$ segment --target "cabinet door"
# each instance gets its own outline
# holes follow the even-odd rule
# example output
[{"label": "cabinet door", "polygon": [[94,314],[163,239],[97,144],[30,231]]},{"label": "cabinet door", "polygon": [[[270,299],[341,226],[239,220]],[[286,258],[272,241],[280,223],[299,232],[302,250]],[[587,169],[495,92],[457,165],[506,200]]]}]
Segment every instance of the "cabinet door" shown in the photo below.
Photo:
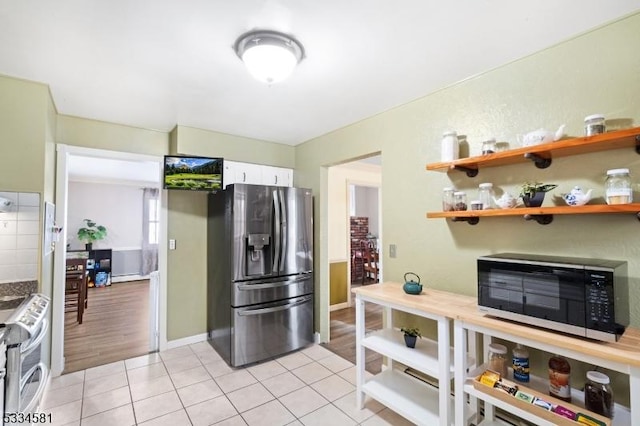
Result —
[{"label": "cabinet door", "polygon": [[224,160],[223,184],[223,188],[226,188],[226,186],[235,183],[235,175],[238,163],[232,161]]},{"label": "cabinet door", "polygon": [[256,164],[246,163],[236,163],[234,173],[234,183],[258,184],[262,184],[261,168],[262,166]]},{"label": "cabinet door", "polygon": [[262,180],[263,184],[268,185],[291,187],[293,186],[293,170],[285,168],[269,166],[262,166]]}]

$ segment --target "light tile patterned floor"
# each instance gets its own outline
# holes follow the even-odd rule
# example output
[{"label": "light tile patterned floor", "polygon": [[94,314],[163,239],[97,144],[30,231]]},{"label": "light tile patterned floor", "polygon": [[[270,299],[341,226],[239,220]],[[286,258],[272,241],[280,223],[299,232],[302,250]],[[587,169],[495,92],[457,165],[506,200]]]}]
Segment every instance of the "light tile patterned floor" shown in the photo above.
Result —
[{"label": "light tile patterned floor", "polygon": [[411,425],[406,420],[373,400],[368,400],[363,411],[355,408],[355,366],[349,362],[318,345],[272,360],[240,369],[231,369],[206,341],[191,345],[80,371],[52,379],[43,399],[40,412],[51,413],[53,425],[111,426],[142,425],[148,426],[215,425],[263,425],[267,426],[288,425]]}]

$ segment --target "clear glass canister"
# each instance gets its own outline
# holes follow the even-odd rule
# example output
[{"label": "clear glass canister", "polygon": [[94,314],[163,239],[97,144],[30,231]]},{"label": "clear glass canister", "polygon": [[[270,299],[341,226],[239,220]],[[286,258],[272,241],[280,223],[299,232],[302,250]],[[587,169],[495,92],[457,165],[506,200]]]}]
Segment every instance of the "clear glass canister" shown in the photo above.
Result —
[{"label": "clear glass canister", "polygon": [[450,187],[447,187],[443,189],[442,200],[442,207],[445,212],[454,210],[454,189]]},{"label": "clear glass canister", "polygon": [[488,368],[493,371],[500,373],[502,377],[506,378],[508,373],[507,356],[507,349],[504,345],[496,343],[490,343],[488,349]]},{"label": "clear glass canister", "polygon": [[584,118],[585,124],[585,135],[590,136],[604,133],[606,129],[604,116],[601,114],[594,114],[588,116]]},{"label": "clear glass canister", "polygon": [[459,144],[457,134],[455,131],[448,131],[443,134],[441,145],[441,162],[447,162],[455,160],[459,158]]},{"label": "clear glass canister", "polygon": [[610,380],[608,376],[600,372],[594,371],[589,371],[586,373],[587,379],[585,386],[584,394],[585,396],[585,407],[589,410],[609,418],[613,418],[613,412],[614,402],[612,389],[610,385]]},{"label": "clear glass canister", "polygon": [[605,191],[606,201],[608,205],[619,204],[628,204],[633,202],[633,195],[632,182],[629,173],[629,169],[612,169],[607,171],[607,176],[605,184]]},{"label": "clear glass canister", "polygon": [[493,208],[493,196],[494,198],[493,183],[480,183],[478,191],[478,199],[483,205],[482,209],[486,210]]},{"label": "clear glass canister", "polygon": [[454,210],[459,211],[463,211],[467,210],[467,200],[466,193],[461,191],[457,191],[455,192],[454,193]]},{"label": "clear glass canister", "polygon": [[483,142],[481,150],[483,155],[492,154],[496,152],[496,141],[494,137]]}]

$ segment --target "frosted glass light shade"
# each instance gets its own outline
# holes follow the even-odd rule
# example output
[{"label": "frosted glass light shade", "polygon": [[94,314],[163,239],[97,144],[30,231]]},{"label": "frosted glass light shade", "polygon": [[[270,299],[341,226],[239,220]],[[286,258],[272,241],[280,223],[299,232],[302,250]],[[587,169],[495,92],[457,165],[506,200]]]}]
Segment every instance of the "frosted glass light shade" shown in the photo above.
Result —
[{"label": "frosted glass light shade", "polygon": [[303,50],[301,44],[292,38],[284,34],[271,31],[258,31],[245,34],[236,41],[235,48],[237,55],[242,59],[251,75],[255,78],[268,84],[276,83],[285,79],[292,73],[294,68],[303,57]]}]

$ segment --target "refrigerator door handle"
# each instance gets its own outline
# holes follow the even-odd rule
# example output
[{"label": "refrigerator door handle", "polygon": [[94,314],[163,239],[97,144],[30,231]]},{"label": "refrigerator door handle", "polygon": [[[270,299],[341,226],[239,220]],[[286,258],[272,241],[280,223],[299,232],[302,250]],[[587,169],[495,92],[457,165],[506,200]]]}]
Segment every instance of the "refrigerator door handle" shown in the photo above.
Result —
[{"label": "refrigerator door handle", "polygon": [[273,268],[273,272],[278,272],[279,270],[280,259],[281,243],[282,238],[281,235],[281,223],[280,208],[279,193],[276,189],[273,192],[274,224],[275,242],[274,253]]},{"label": "refrigerator door handle", "polygon": [[238,312],[238,315],[243,316],[247,316],[267,314],[290,309],[308,302],[311,300],[311,296],[306,296],[289,303],[282,305],[273,307],[243,310]]},{"label": "refrigerator door handle", "polygon": [[286,264],[287,246],[287,242],[289,235],[287,225],[287,209],[286,200],[284,194],[284,189],[280,189],[280,194],[279,199],[281,206],[281,214],[282,216],[281,221],[282,225],[281,244],[282,248],[280,271],[284,270]]},{"label": "refrigerator door handle", "polygon": [[259,284],[241,284],[236,287],[240,290],[247,291],[281,287],[301,282],[306,281],[310,279],[309,277],[300,277],[284,282],[265,283]]}]

